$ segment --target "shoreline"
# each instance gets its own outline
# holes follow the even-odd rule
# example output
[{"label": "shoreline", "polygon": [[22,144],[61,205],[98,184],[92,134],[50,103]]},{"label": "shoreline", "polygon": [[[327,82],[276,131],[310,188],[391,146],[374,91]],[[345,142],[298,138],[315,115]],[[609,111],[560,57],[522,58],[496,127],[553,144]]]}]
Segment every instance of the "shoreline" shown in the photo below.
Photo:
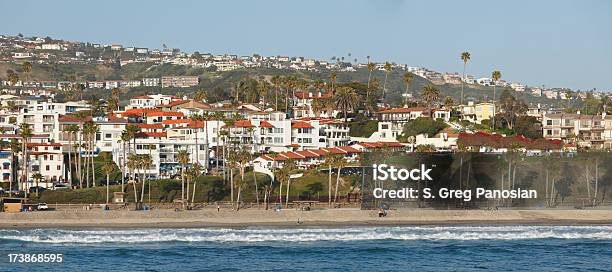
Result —
[{"label": "shoreline", "polygon": [[295,228],[306,227],[352,227],[375,226],[427,226],[480,225],[612,225],[612,210],[606,209],[582,210],[430,210],[406,209],[389,211],[387,217],[379,218],[376,211],[346,208],[342,209],[328,209],[307,211],[285,210],[280,211],[249,209],[237,211],[226,210],[221,212],[211,209],[178,212],[171,210],[131,211],[107,211],[95,210],[91,211],[69,210],[6,214],[0,212],[0,229],[58,228],[77,229],[89,229],[100,228],[115,229],[138,228],[236,228],[259,227],[291,227]]}]

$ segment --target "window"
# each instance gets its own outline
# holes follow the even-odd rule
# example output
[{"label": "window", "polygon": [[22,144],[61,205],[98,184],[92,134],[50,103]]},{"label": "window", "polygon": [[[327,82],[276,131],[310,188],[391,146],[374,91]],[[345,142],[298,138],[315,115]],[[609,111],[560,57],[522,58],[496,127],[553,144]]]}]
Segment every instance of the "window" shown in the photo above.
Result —
[{"label": "window", "polygon": [[50,166],[48,165],[46,165],[46,171],[50,171]]},{"label": "window", "polygon": [[547,120],[546,124],[548,125],[552,125],[552,120]]},{"label": "window", "polygon": [[59,165],[57,165],[57,170],[60,171],[61,170],[61,166]]}]

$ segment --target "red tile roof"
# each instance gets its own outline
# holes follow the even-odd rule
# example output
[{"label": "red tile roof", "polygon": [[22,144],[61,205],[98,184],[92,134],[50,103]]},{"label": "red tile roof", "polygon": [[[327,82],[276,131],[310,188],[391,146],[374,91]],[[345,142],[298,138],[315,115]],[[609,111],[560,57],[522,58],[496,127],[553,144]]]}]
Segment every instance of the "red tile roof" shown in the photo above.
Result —
[{"label": "red tile roof", "polygon": [[192,120],[188,118],[189,119],[180,119],[164,120],[163,119],[162,124],[166,125],[173,124],[182,124],[191,123],[192,121]]},{"label": "red tile roof", "polygon": [[165,132],[141,132],[137,134],[137,138],[154,138],[158,137],[163,138],[167,136],[167,133]]},{"label": "red tile roof", "polygon": [[62,146],[62,144],[60,143],[27,143],[27,147],[44,146]]},{"label": "red tile roof", "polygon": [[175,100],[177,101],[172,101],[166,104],[161,104],[157,106],[158,108],[165,107],[171,107],[176,106],[190,102],[187,100]]},{"label": "red tile roof", "polygon": [[135,125],[142,129],[164,129],[163,125],[161,124],[137,124]]},{"label": "red tile roof", "polygon": [[181,112],[177,112],[161,111],[155,111],[157,112],[153,112],[147,113],[147,116],[172,116],[181,117],[185,115]]},{"label": "red tile roof", "polygon": [[306,122],[299,121],[297,122],[292,122],[292,123],[291,127],[294,128],[307,128],[305,129],[311,128],[315,128],[312,125]]},{"label": "red tile roof", "polygon": [[262,121],[261,123],[260,121],[260,127],[266,127],[273,128],[274,126],[270,123],[266,121]]}]

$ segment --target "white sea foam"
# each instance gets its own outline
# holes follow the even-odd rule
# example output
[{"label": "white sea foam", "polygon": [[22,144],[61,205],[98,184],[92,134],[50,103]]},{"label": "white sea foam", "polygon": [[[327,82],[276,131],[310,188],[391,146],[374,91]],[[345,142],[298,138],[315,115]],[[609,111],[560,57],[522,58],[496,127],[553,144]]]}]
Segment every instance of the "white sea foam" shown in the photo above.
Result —
[{"label": "white sea foam", "polygon": [[47,229],[25,230],[0,230],[0,245],[4,242],[12,240],[27,242],[46,243],[141,243],[164,242],[293,242],[334,241],[387,240],[511,240],[534,239],[581,239],[612,240],[612,226],[439,226],[435,227],[424,226],[420,227],[366,227],[344,228],[289,228],[213,229],[146,229],[124,230],[67,230]]}]

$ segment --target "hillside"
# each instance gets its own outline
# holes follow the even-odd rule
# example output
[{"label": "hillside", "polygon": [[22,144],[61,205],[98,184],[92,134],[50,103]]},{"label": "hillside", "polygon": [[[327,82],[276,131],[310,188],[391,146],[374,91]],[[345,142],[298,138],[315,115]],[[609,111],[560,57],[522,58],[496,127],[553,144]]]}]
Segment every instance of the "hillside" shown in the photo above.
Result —
[{"label": "hillside", "polygon": [[[275,75],[292,76],[313,80],[322,80],[329,81],[330,71],[317,72],[260,68],[240,69],[228,72],[216,72],[208,69],[169,64],[139,63],[134,63],[122,66],[114,65],[74,64],[33,64],[33,70],[27,78],[40,81],[47,80],[69,80],[73,78],[80,80],[98,80],[141,79],[145,77],[160,77],[164,75],[198,75],[201,80],[200,86],[192,88],[178,89],[144,88],[133,88],[122,96],[122,100],[130,96],[150,93],[187,94],[201,88],[211,91],[226,93],[231,89],[232,84],[247,76],[258,78]],[[388,75],[387,86],[388,93],[385,101],[392,104],[398,104],[406,87],[402,79],[403,71],[393,71]],[[464,90],[465,100],[479,101],[492,98],[493,94],[493,88],[476,85],[466,85]],[[368,70],[360,69],[355,72],[337,72],[338,82],[350,82],[354,81],[366,83],[368,78]],[[524,93],[516,93],[514,94],[529,104],[561,105],[563,101],[537,97]],[[461,85],[444,84],[438,86],[441,92],[441,97],[451,96],[458,103],[460,99]],[[417,98],[423,87],[432,83],[427,80],[415,75],[409,91]],[[18,64],[0,63],[0,78],[5,78],[7,69],[11,69],[20,73],[21,77],[26,77],[21,72],[21,68]],[[371,80],[378,80],[382,89],[385,78],[385,73],[381,71],[373,71]],[[497,88],[498,95],[502,93],[503,88]],[[107,95],[95,93],[98,97]]]}]

